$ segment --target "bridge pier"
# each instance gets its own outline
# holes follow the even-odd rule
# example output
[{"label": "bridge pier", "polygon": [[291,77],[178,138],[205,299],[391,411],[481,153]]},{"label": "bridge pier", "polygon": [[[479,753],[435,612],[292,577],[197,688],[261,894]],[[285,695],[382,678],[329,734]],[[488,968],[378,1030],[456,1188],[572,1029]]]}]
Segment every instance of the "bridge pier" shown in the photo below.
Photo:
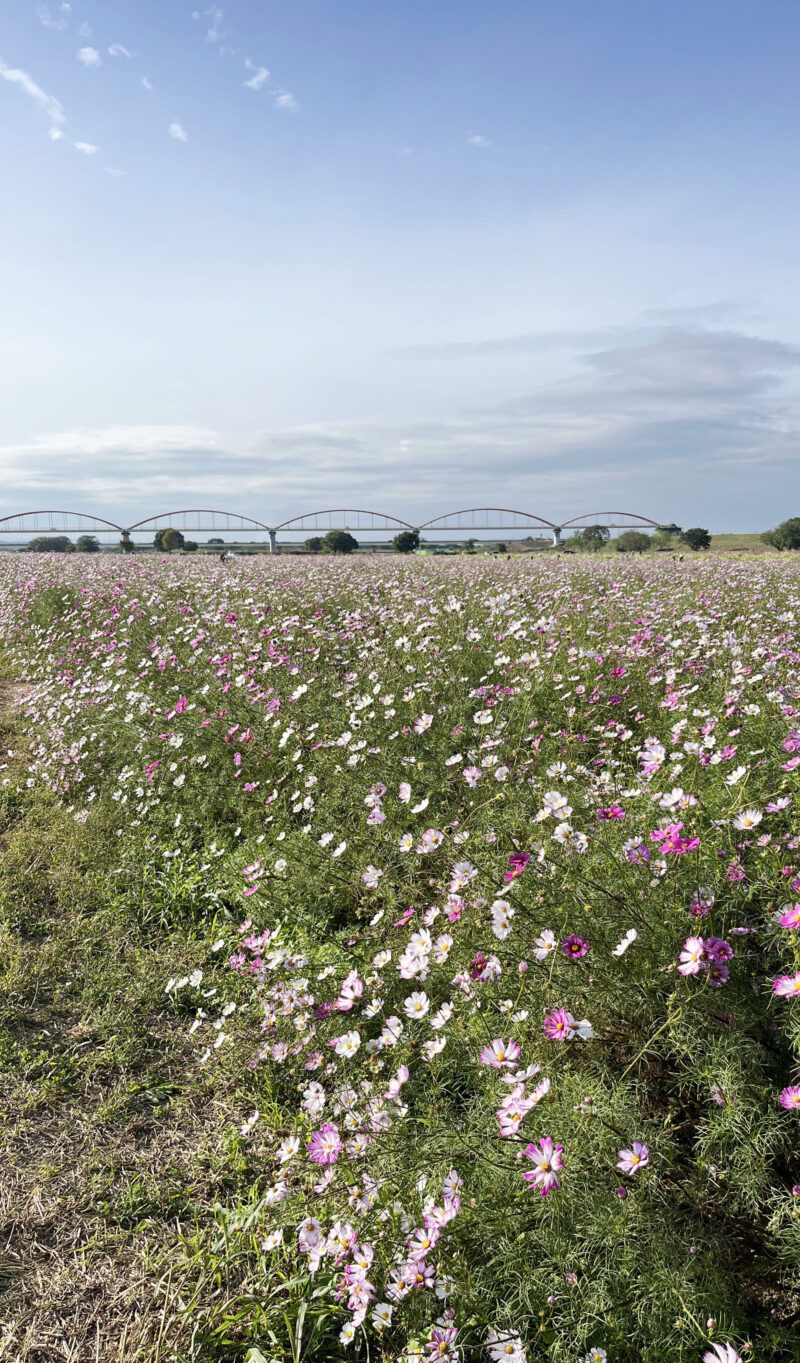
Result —
[{"label": "bridge pier", "polygon": [[560,536],[561,531],[561,527],[557,526],[553,526],[553,547],[559,547],[562,542]]},{"label": "bridge pier", "polygon": [[270,548],[270,554],[277,554],[279,551],[277,545],[277,531],[274,529],[269,529],[268,531]]}]

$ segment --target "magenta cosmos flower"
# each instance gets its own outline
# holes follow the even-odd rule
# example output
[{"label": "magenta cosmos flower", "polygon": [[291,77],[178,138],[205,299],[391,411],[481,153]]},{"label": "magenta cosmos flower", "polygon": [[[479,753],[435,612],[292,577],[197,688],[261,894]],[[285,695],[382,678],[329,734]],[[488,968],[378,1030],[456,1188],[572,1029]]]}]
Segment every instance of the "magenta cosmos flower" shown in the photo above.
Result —
[{"label": "magenta cosmos flower", "polygon": [[524,1151],[525,1155],[534,1162],[534,1169],[523,1174],[523,1178],[533,1187],[539,1187],[540,1196],[544,1197],[561,1187],[556,1173],[563,1168],[564,1163],[562,1158],[563,1146],[555,1145],[551,1137],[545,1135],[536,1143],[529,1144]]},{"label": "magenta cosmos flower", "polygon": [[310,1159],[314,1162],[324,1165],[336,1163],[342,1146],[338,1128],[334,1125],[329,1123],[323,1123],[317,1131],[313,1132],[311,1138],[306,1144]]},{"label": "magenta cosmos flower", "polygon": [[566,1010],[561,1008],[552,1010],[545,1015],[543,1026],[546,1038],[561,1041],[569,1040],[574,1034],[575,1026],[575,1018]]},{"label": "magenta cosmos flower", "polygon": [[649,1150],[646,1144],[638,1141],[634,1141],[631,1148],[618,1151],[619,1159],[616,1167],[624,1173],[632,1175],[649,1164]]},{"label": "magenta cosmos flower", "polygon": [[782,1106],[788,1110],[795,1110],[800,1111],[800,1085],[796,1085],[786,1087],[779,1096],[779,1100]]},{"label": "magenta cosmos flower", "polygon": [[589,942],[577,935],[571,935],[562,942],[562,950],[567,958],[572,959],[579,959],[587,954],[589,950]]},{"label": "magenta cosmos flower", "polygon": [[796,904],[780,917],[779,921],[781,926],[790,930],[795,930],[800,929],[800,904]]},{"label": "magenta cosmos flower", "polygon": [[800,995],[800,970],[793,976],[780,976],[774,981],[773,988],[775,995],[786,997],[791,997]]}]

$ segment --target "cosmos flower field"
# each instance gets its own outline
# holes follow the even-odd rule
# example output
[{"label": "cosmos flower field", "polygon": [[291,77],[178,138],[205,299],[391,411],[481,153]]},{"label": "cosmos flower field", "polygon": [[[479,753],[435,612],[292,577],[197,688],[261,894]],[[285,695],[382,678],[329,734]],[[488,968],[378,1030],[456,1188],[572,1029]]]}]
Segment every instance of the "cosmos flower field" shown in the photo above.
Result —
[{"label": "cosmos flower field", "polygon": [[[3,651],[26,748],[2,774],[5,818],[20,818],[31,801],[56,811],[106,870],[116,905],[158,894],[159,914],[141,916],[136,941],[156,964],[151,1005],[186,1049],[180,1084],[219,1097],[226,1137],[226,1177],[208,1215],[173,1221],[163,1246],[194,1348],[136,1357],[271,1360],[497,1360],[562,1363],[783,1360],[800,1358],[800,564],[786,559],[599,561],[244,559],[224,565],[182,558],[7,556],[0,563]],[[192,1288],[208,1254],[216,1263],[214,1287]],[[226,1292],[238,1306],[219,1324]]]}]

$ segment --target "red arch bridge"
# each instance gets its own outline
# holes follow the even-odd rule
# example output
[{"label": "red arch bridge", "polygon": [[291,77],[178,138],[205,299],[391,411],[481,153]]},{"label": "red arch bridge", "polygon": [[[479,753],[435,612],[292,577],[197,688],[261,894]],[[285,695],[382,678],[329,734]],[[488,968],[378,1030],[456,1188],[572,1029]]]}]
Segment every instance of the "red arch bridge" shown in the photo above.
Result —
[{"label": "red arch bridge", "polygon": [[42,510],[16,513],[0,518],[0,535],[35,536],[50,534],[116,534],[130,536],[174,528],[182,533],[205,532],[269,539],[271,552],[277,550],[278,534],[318,535],[336,529],[365,533],[393,534],[415,528],[422,533],[465,533],[495,531],[522,531],[528,536],[545,532],[552,535],[554,544],[560,543],[562,530],[577,530],[595,526],[610,529],[677,529],[640,514],[621,511],[601,511],[588,513],[558,522],[524,511],[492,507],[480,507],[445,513],[417,525],[388,514],[360,509],[344,508],[307,512],[273,525],[234,512],[209,509],[185,509],[154,515],[124,526],[94,514],[63,510]]}]

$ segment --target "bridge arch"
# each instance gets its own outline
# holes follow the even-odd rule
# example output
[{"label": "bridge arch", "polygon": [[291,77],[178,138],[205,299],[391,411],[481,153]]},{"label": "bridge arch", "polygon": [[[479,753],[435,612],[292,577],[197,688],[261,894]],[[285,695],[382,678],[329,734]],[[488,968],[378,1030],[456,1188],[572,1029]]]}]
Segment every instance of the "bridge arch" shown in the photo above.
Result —
[{"label": "bridge arch", "polygon": [[364,510],[339,508],[307,513],[292,518],[275,527],[276,531],[327,531],[333,529],[384,531],[412,529],[409,523],[387,514]]},{"label": "bridge arch", "polygon": [[614,511],[603,511],[584,514],[562,522],[560,529],[575,528],[585,528],[591,526],[600,526],[624,529],[642,527],[646,526],[657,530],[662,523],[637,513]]},{"label": "bridge arch", "polygon": [[44,533],[87,533],[120,532],[122,527],[104,518],[88,513],[49,509],[10,514],[0,519],[0,534],[31,534],[36,535]]},{"label": "bridge arch", "polygon": [[469,530],[524,529],[543,528],[551,531],[555,529],[555,523],[530,513],[504,508],[482,507],[446,513],[423,523],[418,529],[423,530]]},{"label": "bridge arch", "polygon": [[184,509],[167,513],[160,513],[142,520],[128,527],[131,532],[173,528],[182,531],[256,531],[269,532],[269,527],[255,519],[232,512],[207,509]]}]

